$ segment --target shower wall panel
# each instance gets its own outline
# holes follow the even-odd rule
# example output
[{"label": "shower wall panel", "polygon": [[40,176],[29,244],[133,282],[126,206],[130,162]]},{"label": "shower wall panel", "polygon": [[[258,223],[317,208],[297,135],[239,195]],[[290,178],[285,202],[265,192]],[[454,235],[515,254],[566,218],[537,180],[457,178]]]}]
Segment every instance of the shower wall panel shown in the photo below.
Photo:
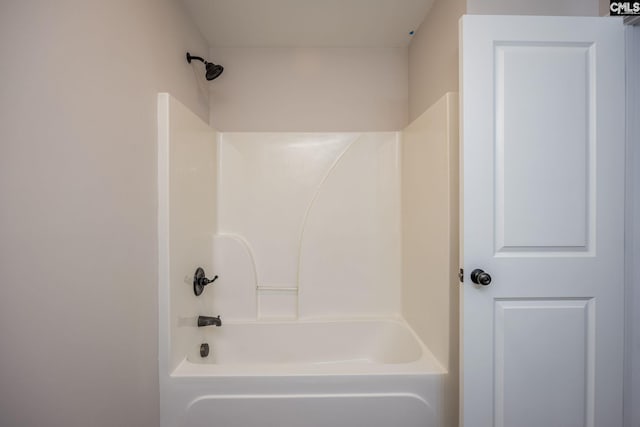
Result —
[{"label": "shower wall panel", "polygon": [[405,129],[402,134],[402,187],[403,285],[402,289],[403,315],[445,368],[449,368],[457,351],[456,342],[458,295],[457,273],[458,259],[458,146],[457,93],[447,93]]},{"label": "shower wall panel", "polygon": [[408,126],[402,133],[402,275],[403,279],[402,288],[403,316],[448,372],[444,384],[445,404],[442,418],[448,421],[442,425],[458,425],[458,372],[459,286],[457,275],[459,260],[459,247],[458,218],[459,212],[458,189],[459,182],[458,99],[457,93],[447,93]]},{"label": "shower wall panel", "polygon": [[172,371],[178,364],[197,334],[203,333],[196,326],[197,315],[210,315],[212,293],[209,288],[198,298],[193,293],[193,273],[198,266],[203,267],[207,273],[212,273],[212,250],[211,237],[215,231],[216,151],[216,132],[186,107],[167,93],[160,93],[158,97],[158,114],[159,134],[158,143],[159,229],[160,307],[161,313],[169,311],[168,322],[160,321],[160,339],[170,340],[160,344],[168,348],[169,360],[161,360],[161,364],[168,363],[169,367],[161,366],[164,372]]},{"label": "shower wall panel", "polygon": [[[222,251],[216,251],[214,263],[220,276],[215,304],[225,311],[227,318],[250,318],[252,310],[256,318],[296,319],[303,317],[388,315],[400,312],[400,222],[398,133],[221,133],[219,139],[218,222],[216,241],[235,248],[236,255],[231,257]],[[227,256],[226,262],[220,262],[221,256]]]}]

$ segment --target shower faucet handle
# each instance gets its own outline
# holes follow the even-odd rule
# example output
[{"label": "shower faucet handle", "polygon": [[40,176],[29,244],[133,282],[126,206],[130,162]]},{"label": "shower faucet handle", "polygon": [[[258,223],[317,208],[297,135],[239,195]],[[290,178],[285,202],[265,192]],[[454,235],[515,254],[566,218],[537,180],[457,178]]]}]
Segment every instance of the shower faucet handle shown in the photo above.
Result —
[{"label": "shower faucet handle", "polygon": [[197,296],[201,295],[204,290],[205,286],[215,281],[219,277],[216,275],[211,279],[207,279],[204,269],[200,267],[198,267],[195,272],[193,280],[193,286],[194,294]]}]

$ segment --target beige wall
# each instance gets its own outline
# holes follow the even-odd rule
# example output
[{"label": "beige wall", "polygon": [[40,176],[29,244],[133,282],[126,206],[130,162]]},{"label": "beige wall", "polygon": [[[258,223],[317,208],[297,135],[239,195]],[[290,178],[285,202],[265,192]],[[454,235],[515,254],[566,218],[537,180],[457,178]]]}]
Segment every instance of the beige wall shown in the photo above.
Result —
[{"label": "beige wall", "polygon": [[210,61],[221,64],[226,68],[221,77],[210,83],[211,125],[221,131],[392,131],[402,129],[407,123],[407,48],[215,48],[210,51]]},{"label": "beige wall", "polygon": [[199,92],[191,67],[183,60],[186,49],[206,53],[206,44],[192,26],[178,2],[172,0],[50,1],[46,0],[4,1],[0,4],[0,222],[0,426],[158,426],[157,275],[156,92],[169,91],[205,119],[208,115],[208,94]]},{"label": "beige wall", "polygon": [[409,122],[413,121],[446,93],[458,91],[458,20],[466,11],[466,0],[436,0],[431,8],[424,21],[414,36],[409,49],[408,61],[409,65],[408,76],[409,94]]}]

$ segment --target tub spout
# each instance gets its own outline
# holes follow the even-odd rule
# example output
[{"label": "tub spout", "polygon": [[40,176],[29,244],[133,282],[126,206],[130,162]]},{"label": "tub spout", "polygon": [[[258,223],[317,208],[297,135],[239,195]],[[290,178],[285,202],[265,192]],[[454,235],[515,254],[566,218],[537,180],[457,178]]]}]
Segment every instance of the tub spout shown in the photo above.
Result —
[{"label": "tub spout", "polygon": [[222,322],[219,315],[216,317],[202,316],[198,316],[198,320],[197,323],[198,327],[211,326],[215,326],[220,327],[222,324]]}]

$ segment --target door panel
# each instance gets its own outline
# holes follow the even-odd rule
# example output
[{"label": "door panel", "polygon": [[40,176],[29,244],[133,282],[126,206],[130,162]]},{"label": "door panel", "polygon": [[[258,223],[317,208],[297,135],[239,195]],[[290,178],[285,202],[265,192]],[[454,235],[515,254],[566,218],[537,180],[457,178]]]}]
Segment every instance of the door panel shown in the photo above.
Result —
[{"label": "door panel", "polygon": [[[622,406],[623,254],[624,227],[624,45],[622,21],[612,18],[464,16],[461,23],[461,129],[463,176],[463,244],[465,279],[462,295],[462,413],[464,426],[559,426],[621,426]],[[468,273],[479,267],[493,276],[490,286],[472,284]]]},{"label": "door panel", "polygon": [[594,378],[593,365],[594,357],[592,344],[594,335],[593,322],[594,299],[499,299],[495,303],[495,376],[494,381],[496,389],[495,412],[497,426],[537,427],[542,426],[585,426],[588,408],[593,406],[593,393],[588,390],[592,387]]},{"label": "door panel", "polygon": [[595,171],[589,168],[589,152],[595,139],[590,123],[596,112],[591,88],[593,72],[592,45],[538,44],[524,44],[496,45],[494,55],[496,118],[496,252],[588,251],[589,183]]}]

